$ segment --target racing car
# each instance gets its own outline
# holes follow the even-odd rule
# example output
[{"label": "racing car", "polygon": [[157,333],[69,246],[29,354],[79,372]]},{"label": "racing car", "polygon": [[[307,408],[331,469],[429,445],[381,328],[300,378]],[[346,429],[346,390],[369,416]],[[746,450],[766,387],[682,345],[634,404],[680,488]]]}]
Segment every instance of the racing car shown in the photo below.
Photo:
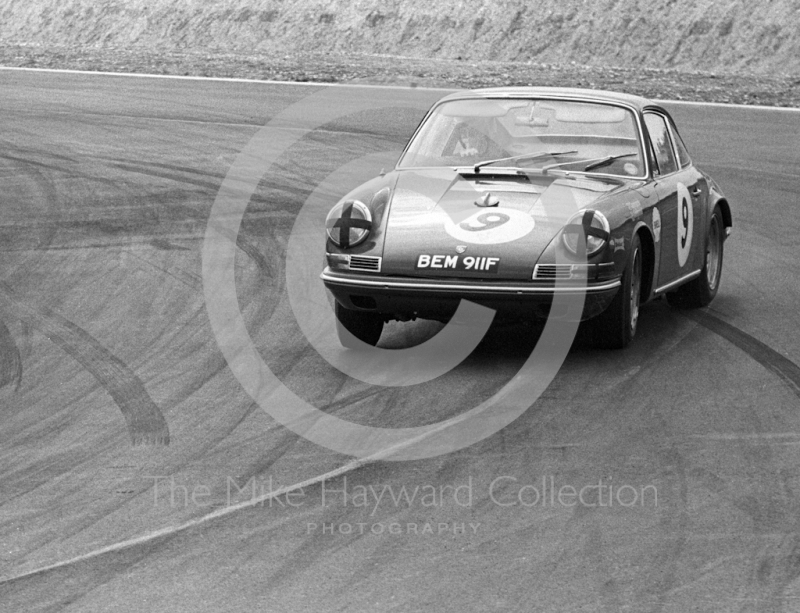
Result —
[{"label": "racing car", "polygon": [[[353,190],[331,208],[326,220],[326,266],[320,278],[333,295],[341,343],[353,347],[353,339],[376,346],[386,322],[430,319],[447,322],[464,299],[494,309],[498,317],[529,320],[560,316],[589,322],[601,347],[624,348],[635,337],[641,304],[664,295],[673,306],[686,308],[707,306],[717,294],[721,276],[724,244],[732,229],[732,211],[719,186],[693,163],[669,113],[657,103],[629,94],[568,88],[508,87],[457,92],[441,99],[426,113],[394,167]],[[580,295],[578,312],[555,309],[559,297]]]}]

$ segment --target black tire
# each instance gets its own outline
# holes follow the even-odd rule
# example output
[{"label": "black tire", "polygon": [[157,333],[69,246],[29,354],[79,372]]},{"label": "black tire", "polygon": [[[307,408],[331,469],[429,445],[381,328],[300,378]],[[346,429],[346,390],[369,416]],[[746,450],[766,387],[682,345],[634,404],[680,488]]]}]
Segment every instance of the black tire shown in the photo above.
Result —
[{"label": "black tire", "polygon": [[716,206],[710,220],[706,241],[706,256],[700,276],[682,286],[675,291],[667,294],[668,303],[672,306],[678,308],[698,308],[708,306],[717,294],[721,277],[725,235],[725,229],[721,211]]},{"label": "black tire", "polygon": [[638,322],[644,262],[644,254],[639,236],[635,234],[632,239],[627,265],[621,279],[621,286],[610,306],[592,321],[592,325],[598,346],[607,349],[621,349],[626,347],[631,341],[635,335]]},{"label": "black tire", "polygon": [[342,345],[347,348],[358,349],[359,345],[343,332],[343,329],[364,343],[371,346],[377,345],[381,335],[384,324],[383,317],[377,313],[366,311],[358,311],[345,308],[340,303],[335,302],[335,314],[338,321],[341,325],[337,327],[337,334]]}]

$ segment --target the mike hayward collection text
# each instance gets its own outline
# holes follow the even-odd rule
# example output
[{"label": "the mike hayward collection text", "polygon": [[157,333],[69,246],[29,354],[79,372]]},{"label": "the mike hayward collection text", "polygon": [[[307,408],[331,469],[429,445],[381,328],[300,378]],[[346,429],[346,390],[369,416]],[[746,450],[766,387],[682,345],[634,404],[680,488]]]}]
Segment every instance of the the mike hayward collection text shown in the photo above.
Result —
[{"label": "the mike hayward collection text", "polygon": [[615,483],[612,477],[605,477],[580,485],[561,483],[554,475],[545,475],[530,480],[511,475],[497,476],[487,483],[477,484],[470,475],[464,482],[439,484],[353,483],[346,475],[332,480],[323,480],[306,487],[288,487],[276,485],[271,476],[260,479],[253,477],[246,480],[228,476],[225,483],[210,484],[182,482],[172,476],[148,476],[155,505],[173,507],[216,507],[248,504],[274,508],[300,508],[315,505],[323,508],[337,505],[361,509],[373,517],[381,510],[404,508],[468,508],[479,502],[506,508],[555,508],[559,507],[654,508],[658,507],[658,488],[654,485],[636,485]]}]

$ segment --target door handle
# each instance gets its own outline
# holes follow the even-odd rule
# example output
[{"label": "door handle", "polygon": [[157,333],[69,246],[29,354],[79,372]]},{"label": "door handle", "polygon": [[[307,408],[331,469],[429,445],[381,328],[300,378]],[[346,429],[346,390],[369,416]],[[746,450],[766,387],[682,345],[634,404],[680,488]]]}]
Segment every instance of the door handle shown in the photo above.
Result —
[{"label": "door handle", "polygon": [[693,197],[695,197],[699,196],[702,192],[702,191],[699,187],[693,186],[695,187],[691,188],[690,192]]}]

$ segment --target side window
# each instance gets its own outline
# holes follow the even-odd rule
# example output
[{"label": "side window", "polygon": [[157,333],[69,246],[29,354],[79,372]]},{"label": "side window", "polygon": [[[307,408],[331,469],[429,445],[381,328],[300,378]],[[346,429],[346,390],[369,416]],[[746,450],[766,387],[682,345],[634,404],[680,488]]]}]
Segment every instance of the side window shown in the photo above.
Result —
[{"label": "side window", "polygon": [[644,116],[645,123],[655,152],[660,174],[665,175],[675,172],[678,168],[674,155],[666,122],[662,116],[647,112]]},{"label": "side window", "polygon": [[670,126],[678,154],[678,158],[681,168],[688,166],[691,162],[691,160],[688,151],[679,134],[673,121],[670,119]]}]

